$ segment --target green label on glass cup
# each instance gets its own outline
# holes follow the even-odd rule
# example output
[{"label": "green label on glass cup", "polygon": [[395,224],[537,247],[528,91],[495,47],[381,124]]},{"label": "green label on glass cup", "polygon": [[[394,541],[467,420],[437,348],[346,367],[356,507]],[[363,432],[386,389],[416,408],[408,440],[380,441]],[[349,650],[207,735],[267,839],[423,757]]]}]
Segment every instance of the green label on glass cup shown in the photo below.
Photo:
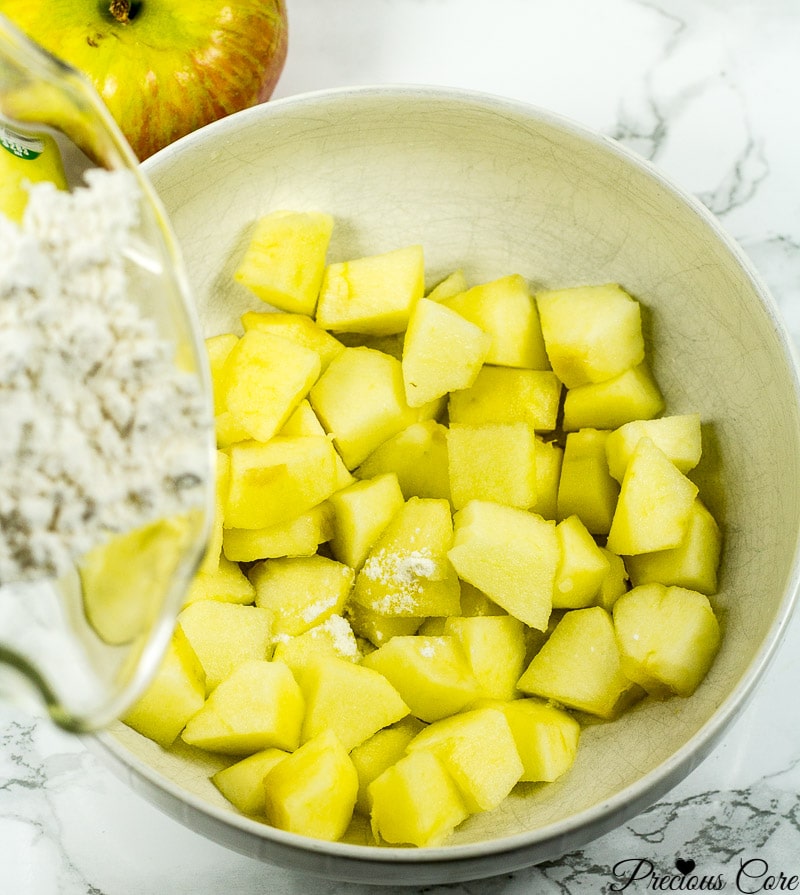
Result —
[{"label": "green label on glass cup", "polygon": [[39,157],[44,149],[44,144],[42,140],[37,138],[22,134],[7,127],[0,125],[0,145],[7,151],[18,158],[25,160],[33,160]]}]

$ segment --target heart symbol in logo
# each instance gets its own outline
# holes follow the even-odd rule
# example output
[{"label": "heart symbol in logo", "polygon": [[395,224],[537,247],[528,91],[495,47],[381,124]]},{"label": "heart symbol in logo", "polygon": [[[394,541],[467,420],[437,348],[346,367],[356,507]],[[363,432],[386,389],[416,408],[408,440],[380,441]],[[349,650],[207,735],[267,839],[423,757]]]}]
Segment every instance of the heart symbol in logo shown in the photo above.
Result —
[{"label": "heart symbol in logo", "polygon": [[679,872],[684,875],[691,873],[695,869],[696,865],[695,861],[691,859],[685,859],[679,858],[675,861],[675,865]]}]

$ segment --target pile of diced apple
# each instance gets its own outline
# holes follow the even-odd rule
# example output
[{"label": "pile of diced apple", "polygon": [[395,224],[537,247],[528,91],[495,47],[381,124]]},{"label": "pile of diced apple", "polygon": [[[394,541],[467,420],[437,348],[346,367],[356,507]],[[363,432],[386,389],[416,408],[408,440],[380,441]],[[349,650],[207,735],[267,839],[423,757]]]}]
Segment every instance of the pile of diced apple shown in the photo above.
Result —
[{"label": "pile of diced apple", "polygon": [[241,331],[207,339],[218,431],[217,515],[213,541],[179,616],[172,643],[157,678],[124,720],[165,748],[182,741],[231,758],[212,781],[238,810],[287,831],[333,841],[345,835],[355,812],[368,816],[376,843],[438,845],[469,815],[496,808],[520,783],[550,783],[567,772],[576,756],[582,722],[614,719],[644,697],[690,696],[706,675],[720,643],[720,627],[709,597],[716,593],[721,541],[719,528],[689,475],[701,458],[701,426],[698,414],[669,415],[646,357],[639,303],[616,284],[533,291],[517,273],[472,286],[458,269],[426,294],[423,250],[417,245],[354,260],[327,262],[333,219],[324,213],[280,211],[261,219],[235,277],[272,308],[243,314]]}]

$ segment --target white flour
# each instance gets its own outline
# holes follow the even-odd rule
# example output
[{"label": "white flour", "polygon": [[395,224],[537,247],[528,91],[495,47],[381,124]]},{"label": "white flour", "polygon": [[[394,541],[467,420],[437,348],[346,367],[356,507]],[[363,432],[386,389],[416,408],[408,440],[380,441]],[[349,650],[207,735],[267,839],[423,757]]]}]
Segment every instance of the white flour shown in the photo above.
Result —
[{"label": "white flour", "polygon": [[422,548],[411,551],[402,550],[398,552],[382,549],[369,557],[362,568],[362,574],[368,579],[379,583],[388,589],[388,593],[375,603],[374,607],[377,612],[390,615],[412,613],[417,605],[415,597],[423,592],[423,581],[433,579],[437,571],[437,565],[432,558],[429,548]]},{"label": "white flour", "polygon": [[321,624],[311,629],[312,637],[323,636],[329,637],[335,652],[343,658],[356,659],[359,653],[357,643],[351,627],[348,621],[340,615],[333,614]]},{"label": "white flour", "polygon": [[153,321],[144,318],[127,293],[128,263],[125,259],[138,218],[139,190],[131,174],[96,170],[87,174],[87,186],[68,193],[47,183],[34,185],[21,227],[0,215],[0,480],[0,584],[60,575],[72,561],[112,533],[127,531],[156,518],[178,512],[202,500],[206,458],[204,401],[194,377],[179,371],[174,362],[175,347],[160,336]]}]

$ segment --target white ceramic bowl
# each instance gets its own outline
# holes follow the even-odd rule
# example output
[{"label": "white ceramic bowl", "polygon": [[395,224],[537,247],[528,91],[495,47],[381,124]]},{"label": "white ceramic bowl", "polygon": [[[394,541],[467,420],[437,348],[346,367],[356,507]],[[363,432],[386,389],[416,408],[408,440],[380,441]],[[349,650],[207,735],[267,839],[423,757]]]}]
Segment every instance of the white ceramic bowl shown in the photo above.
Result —
[{"label": "white ceramic bowl", "polygon": [[468,819],[444,847],[427,850],[311,841],[237,815],[218,794],[203,769],[180,754],[168,754],[122,726],[99,738],[103,751],[136,789],[186,825],[244,854],[340,880],[416,885],[485,877],[556,857],[581,846],[642,810],[682,779],[719,741],[754,689],[782,636],[797,588],[800,517],[800,391],[791,352],[771,300],[741,252],[700,205],[669,184],[656,170],[612,141],[545,112],[498,98],[439,89],[366,88],[310,94],[252,108],[190,135],[150,159],[146,167],[178,233],[207,335],[230,330],[246,307],[258,307],[230,277],[255,217],[274,208],[327,210],[337,219],[329,256],[333,261],[421,242],[431,283],[461,265],[473,283],[518,271],[536,287],[619,281],[646,306],[650,357],[672,412],[702,412],[706,453],[697,474],[707,500],[724,527],[725,549],[718,604],[724,619],[724,643],[708,678],[692,698],[644,703],[616,723],[591,726],[584,733],[577,763],[562,781],[514,795],[493,812]]}]

